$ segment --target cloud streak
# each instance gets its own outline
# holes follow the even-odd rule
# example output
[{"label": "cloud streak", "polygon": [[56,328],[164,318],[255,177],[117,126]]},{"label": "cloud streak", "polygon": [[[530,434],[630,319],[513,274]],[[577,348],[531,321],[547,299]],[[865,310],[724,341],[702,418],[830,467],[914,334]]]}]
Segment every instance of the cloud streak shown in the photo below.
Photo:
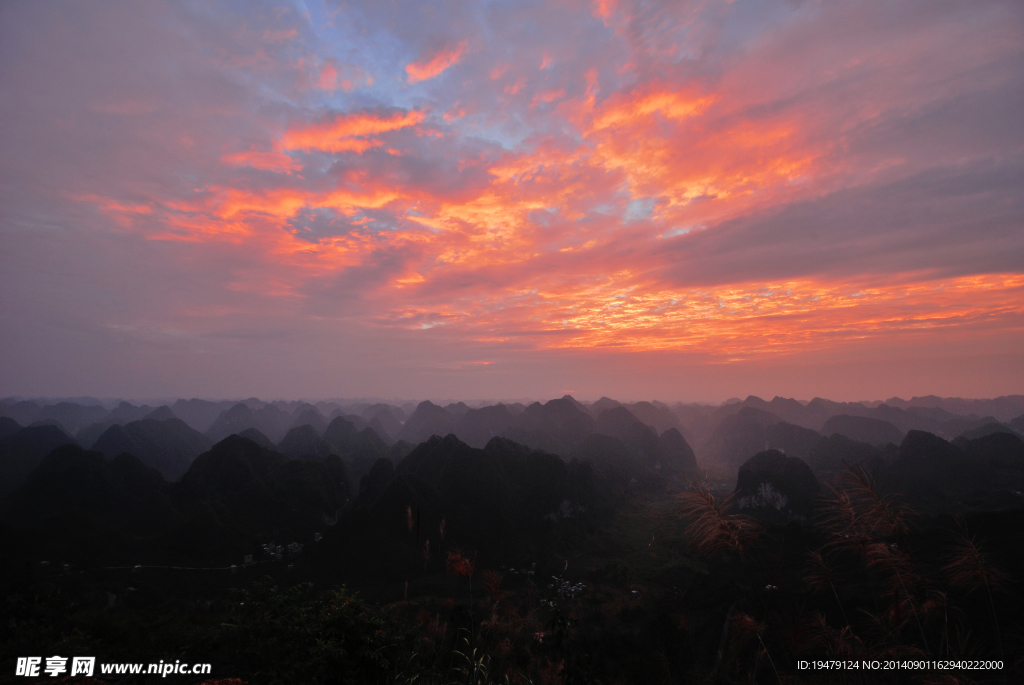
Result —
[{"label": "cloud streak", "polygon": [[431,79],[436,77],[446,70],[460,61],[467,47],[467,41],[462,41],[456,45],[444,48],[435,53],[428,58],[412,62],[406,65],[405,69],[409,83],[412,84]]}]

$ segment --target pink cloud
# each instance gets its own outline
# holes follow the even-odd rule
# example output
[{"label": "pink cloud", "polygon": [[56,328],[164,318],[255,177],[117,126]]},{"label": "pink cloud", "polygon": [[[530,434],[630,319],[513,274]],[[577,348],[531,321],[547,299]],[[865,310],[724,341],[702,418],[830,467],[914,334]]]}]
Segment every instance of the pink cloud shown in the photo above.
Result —
[{"label": "pink cloud", "polygon": [[361,153],[368,149],[383,145],[382,141],[367,137],[375,134],[379,134],[415,126],[423,121],[425,114],[416,110],[408,112],[393,112],[390,116],[371,112],[359,112],[338,116],[320,123],[288,129],[280,140],[282,148],[288,150],[316,150],[335,153],[351,151]]},{"label": "pink cloud", "polygon": [[409,84],[431,79],[439,75],[451,66],[458,63],[466,50],[468,45],[465,40],[455,45],[444,48],[428,57],[407,64],[405,68]]},{"label": "pink cloud", "polygon": [[341,65],[332,58],[328,58],[320,68],[315,81],[316,87],[329,91],[338,89],[347,92],[359,87],[373,86],[374,79],[362,69],[356,66],[348,65]]},{"label": "pink cloud", "polygon": [[222,161],[227,165],[253,168],[287,174],[301,170],[301,164],[282,152],[274,151],[246,151],[222,156]]}]

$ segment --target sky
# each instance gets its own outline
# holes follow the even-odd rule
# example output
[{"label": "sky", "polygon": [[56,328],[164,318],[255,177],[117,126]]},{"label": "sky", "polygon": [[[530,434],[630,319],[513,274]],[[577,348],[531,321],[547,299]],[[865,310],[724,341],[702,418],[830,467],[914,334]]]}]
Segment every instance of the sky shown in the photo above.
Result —
[{"label": "sky", "polygon": [[854,400],[930,394],[983,398],[1024,392],[1024,7],[1018,0],[831,2],[800,1],[310,2],[122,2],[2,3],[0,16],[0,396],[550,398],[569,392],[583,399],[715,401],[755,395]]}]

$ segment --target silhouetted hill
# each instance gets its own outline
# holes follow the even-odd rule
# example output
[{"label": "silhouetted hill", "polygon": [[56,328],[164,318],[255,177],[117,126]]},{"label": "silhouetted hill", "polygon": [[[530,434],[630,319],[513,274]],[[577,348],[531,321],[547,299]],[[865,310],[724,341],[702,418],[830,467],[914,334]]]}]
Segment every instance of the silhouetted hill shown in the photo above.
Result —
[{"label": "silhouetted hill", "polygon": [[776,396],[769,402],[757,396],[750,396],[739,402],[727,403],[713,410],[708,419],[712,430],[718,427],[726,418],[737,414],[745,409],[751,409],[771,414],[791,424],[817,430],[828,416],[827,410],[819,404],[809,404],[805,406],[796,400]]},{"label": "silhouetted hill", "polygon": [[237,435],[240,437],[250,440],[266,450],[273,451],[277,451],[277,445],[264,434],[256,428],[248,428]]},{"label": "silhouetted hill", "polygon": [[603,396],[590,406],[590,413],[595,417],[604,411],[622,406],[621,403],[605,396]]},{"label": "silhouetted hill", "polygon": [[735,492],[739,508],[775,514],[786,514],[807,517],[812,513],[814,501],[820,494],[820,486],[809,466],[801,459],[786,455],[777,450],[765,450],[753,456],[740,467]]},{"label": "silhouetted hill", "polygon": [[399,463],[418,446],[403,440],[400,440],[390,447],[388,452],[387,457],[392,463],[396,465]]},{"label": "silhouetted hill", "polygon": [[5,496],[20,487],[31,473],[41,462],[45,456],[61,445],[76,444],[74,439],[54,426],[45,425],[25,427],[0,440],[0,497]]},{"label": "silhouetted hill", "polygon": [[322,435],[328,424],[323,415],[314,407],[309,407],[297,415],[292,422],[291,429],[305,425],[309,425],[315,430],[318,436]]},{"label": "silhouetted hill", "polygon": [[215,443],[233,434],[238,434],[246,429],[254,426],[254,415],[249,406],[243,403],[238,403],[220,413],[205,433]]},{"label": "silhouetted hill", "polygon": [[29,427],[34,427],[49,426],[54,427],[71,436],[71,434],[58,420],[51,418],[37,420],[31,423]]},{"label": "silhouetted hill", "polygon": [[876,446],[852,439],[838,432],[834,432],[827,437],[823,437],[816,443],[805,461],[820,481],[836,484],[848,470],[848,466],[861,464],[871,472],[877,471],[882,465],[883,454]]},{"label": "silhouetted hill", "polygon": [[174,492],[175,499],[189,522],[176,533],[174,543],[195,553],[215,554],[236,553],[272,539],[309,541],[311,531],[323,530],[345,503],[344,489],[349,488],[348,479],[340,460],[328,458],[323,461],[291,460],[281,454],[266,450],[250,440],[233,434],[197,458]]},{"label": "silhouetted hill", "polygon": [[[396,440],[401,433],[402,425],[400,417],[402,413],[400,409],[392,407],[386,404],[375,404],[367,407],[360,412],[360,416],[369,423],[370,427],[379,433],[381,438],[390,443]],[[375,420],[379,421],[381,427],[385,433],[381,433],[371,424]]]},{"label": "silhouetted hill", "polygon": [[765,411],[748,407],[741,407],[736,413],[725,415],[700,450],[702,462],[709,466],[728,469],[736,469],[748,459],[766,448],[767,438],[770,427],[779,422],[779,418]]},{"label": "silhouetted hill", "polygon": [[123,423],[116,421],[112,422],[103,421],[94,423],[78,431],[75,436],[76,442],[85,449],[91,449],[92,447],[102,434],[113,425],[123,425]]},{"label": "silhouetted hill", "polygon": [[1009,425],[1020,433],[1024,435],[1024,415],[1020,415],[1010,421]]},{"label": "silhouetted hill", "polygon": [[643,423],[652,427],[660,434],[671,428],[680,429],[682,425],[678,417],[669,409],[663,406],[657,406],[650,402],[643,401],[635,403],[623,405],[632,414]]},{"label": "silhouetted hill", "polygon": [[389,459],[382,458],[377,460],[363,477],[359,480],[358,497],[364,502],[372,502],[384,491],[395,475],[395,466]]},{"label": "silhouetted hill", "polygon": [[358,431],[351,421],[339,416],[334,419],[324,432],[324,439],[332,451],[339,456],[346,465],[353,483],[357,484],[363,476],[368,472],[375,462],[388,456],[389,448],[382,438],[370,427]]},{"label": "silhouetted hill", "polygon": [[686,436],[692,436],[696,444],[704,444],[715,427],[712,422],[711,418],[715,410],[713,406],[701,404],[686,404],[678,403],[671,407],[671,411],[678,417],[682,428],[681,432]]},{"label": "silhouetted hill", "polygon": [[377,434],[386,445],[391,445],[395,443],[395,440],[390,433],[386,429],[378,418],[374,417],[369,422],[367,427]]},{"label": "silhouetted hill", "polygon": [[901,444],[894,467],[893,490],[905,493],[920,507],[928,511],[951,510],[955,503],[985,484],[987,477],[985,465],[972,460],[956,446],[937,436],[926,432],[911,430]]},{"label": "silhouetted hill", "polygon": [[680,487],[687,478],[696,475],[696,469],[686,469],[683,464],[693,456],[689,446],[678,432],[672,428],[679,441],[674,440],[671,436],[666,439],[665,447],[673,446],[682,451],[672,452],[662,452],[663,443],[653,428],[644,424],[623,406],[618,406],[602,411],[595,422],[594,429],[596,433],[615,437],[629,450],[635,461],[627,477],[637,479],[646,487],[670,484],[674,487]]},{"label": "silhouetted hill", "polygon": [[904,434],[891,423],[878,419],[862,416],[837,415],[827,419],[820,432],[825,435],[839,434],[856,441],[873,445],[898,444],[902,442]]},{"label": "silhouetted hill", "polygon": [[1006,433],[1018,435],[1020,434],[1011,427],[998,423],[987,423],[979,427],[966,431],[959,436],[967,440],[972,440],[986,436],[995,433]]},{"label": "silhouetted hill", "polygon": [[182,419],[192,428],[209,436],[209,429],[222,411],[231,407],[231,403],[218,402],[196,399],[185,400],[180,398],[170,407],[177,417]]},{"label": "silhouetted hill", "polygon": [[680,486],[690,480],[698,480],[701,475],[694,452],[677,428],[670,428],[662,433],[659,439],[656,469],[660,470],[662,474],[670,479],[674,479],[674,485]]},{"label": "silhouetted hill", "polygon": [[[352,496],[352,492],[357,488],[358,482],[353,479],[351,474],[344,463],[338,455],[331,454],[322,462],[336,487],[338,491],[339,499],[343,506]],[[330,520],[325,519],[325,523],[332,525],[341,511],[337,509]]]},{"label": "silhouetted hill", "polygon": [[454,433],[462,440],[473,447],[482,448],[494,437],[504,436],[514,422],[514,417],[503,403],[478,409],[470,409],[459,419],[454,429]]},{"label": "silhouetted hill", "polygon": [[[748,396],[739,406],[757,409],[774,415],[788,423],[817,430],[821,425],[823,414],[816,405],[808,409],[810,405],[806,406],[794,399],[776,396],[769,402],[755,396]],[[728,407],[722,409],[727,411]]]},{"label": "silhouetted hill", "polygon": [[124,425],[130,422],[144,418],[155,409],[147,405],[137,406],[127,402],[122,401],[97,423],[104,423],[108,426],[116,424]]},{"label": "silhouetted hill", "polygon": [[369,422],[357,414],[353,414],[346,411],[340,411],[332,417],[332,420],[339,417],[343,418],[354,426],[357,432],[369,427]]},{"label": "silhouetted hill", "polygon": [[398,437],[403,440],[417,444],[425,441],[434,435],[442,436],[453,432],[455,425],[455,419],[442,408],[429,401],[422,401],[406,421]]},{"label": "silhouetted hill", "polygon": [[58,422],[67,433],[73,434],[82,428],[92,423],[102,420],[109,412],[101,406],[85,405],[73,402],[57,402],[59,403],[42,407],[34,420],[36,422],[50,420]]},{"label": "silhouetted hill", "polygon": [[569,397],[550,401],[544,404],[536,402],[528,406],[522,413],[515,417],[515,422],[506,435],[510,439],[533,448],[561,455],[572,454],[582,443],[585,438],[594,432],[594,420],[588,411],[573,398]]},{"label": "silhouetted hill", "polygon": [[571,404],[575,407],[580,411],[584,413],[592,413],[591,408],[575,399],[571,394],[566,394],[560,399]]},{"label": "silhouetted hill", "polygon": [[982,498],[974,503],[989,508],[1019,508],[1022,503],[1020,494],[1024,489],[1024,441],[1016,434],[1004,432],[996,432],[971,440],[959,437],[953,443],[965,453],[974,464],[984,470],[985,482],[985,490],[991,496]]},{"label": "silhouetted hill", "polygon": [[[479,554],[479,560],[520,560],[536,555],[549,539],[547,515],[573,512],[574,484],[570,467],[557,457],[496,437],[483,450],[470,447],[451,434],[444,438],[434,437],[420,445],[392,473],[389,462],[377,461],[362,482],[360,497],[353,507],[325,537],[316,554],[348,574],[369,575],[378,579],[399,579],[440,572],[446,552],[456,547]],[[442,542],[440,523],[445,520],[445,536]],[[424,558],[429,539],[430,558]]]},{"label": "silhouetted hill", "polygon": [[0,406],[0,415],[8,417],[13,419],[23,426],[27,426],[36,420],[41,410],[40,405],[35,402],[23,400],[7,404],[6,402]]},{"label": "silhouetted hill", "polygon": [[[611,498],[605,505],[609,505],[629,492],[637,490],[651,491],[666,488],[679,490],[692,480],[699,480],[701,476],[693,451],[677,429],[670,429],[660,437],[653,437],[653,443],[648,442],[654,431],[633,418],[644,430],[639,441],[633,427],[619,426],[613,430],[626,439],[600,432],[590,434],[565,456],[565,460],[589,466],[598,479],[598,487],[603,494]],[[617,407],[601,413],[614,412],[626,411],[624,407]]]},{"label": "silhouetted hill", "polygon": [[213,445],[212,440],[191,428],[180,419],[173,418],[167,420],[145,419],[131,422],[124,426],[116,425],[110,427],[96,441],[92,448],[110,458],[122,453],[129,453],[141,460],[145,465],[157,469],[166,480],[175,481],[185,473],[194,459]]},{"label": "silhouetted hill", "polygon": [[527,405],[517,402],[513,403],[506,403],[505,406],[513,416],[517,416],[525,411]]},{"label": "silhouetted hill", "polygon": [[320,437],[319,433],[310,424],[305,424],[290,429],[279,445],[280,451],[292,458],[303,458],[321,460],[327,457],[331,452],[331,446]]},{"label": "silhouetted hill", "polygon": [[[972,439],[961,437],[956,439],[953,444],[966,454],[974,462],[986,465],[990,468],[999,471],[1009,469],[1016,473],[1024,473],[1024,442],[1018,434],[1001,431],[997,431]],[[993,485],[998,488],[1010,487],[1008,483],[1001,482],[997,480]]]},{"label": "silhouetted hill", "polygon": [[13,525],[33,531],[28,537],[40,552],[55,552],[65,559],[97,559],[107,563],[134,560],[128,553],[139,548],[140,538],[150,541],[173,524],[176,516],[168,498],[168,488],[159,473],[131,455],[123,454],[108,460],[100,452],[83,450],[76,445],[62,445],[46,456],[32,472],[25,484],[4,501],[4,518]]},{"label": "silhouetted hill", "polygon": [[943,398],[932,395],[931,396],[915,397],[908,401],[896,397],[885,400],[887,405],[904,409],[908,409],[916,407],[925,408],[937,408],[951,414],[966,416],[974,415],[981,416],[991,415],[1001,422],[1011,421],[1012,417],[1020,415],[1024,409],[1024,395],[1003,396],[992,399]]},{"label": "silhouetted hill", "polygon": [[178,418],[170,408],[166,405],[162,405],[151,412],[145,415],[143,418],[153,420],[165,421]]},{"label": "silhouetted hill", "polygon": [[946,437],[950,439],[967,431],[997,421],[991,417],[980,417],[976,415],[964,416],[954,415],[941,408],[935,407],[912,407],[904,409],[883,404],[868,411],[866,415],[888,421],[902,431],[907,432],[915,430]]},{"label": "silhouetted hill", "polygon": [[658,436],[654,429],[643,423],[623,406],[619,405],[615,407],[601,411],[594,424],[594,432],[616,437],[639,456],[646,458],[652,457],[657,453]]},{"label": "silhouetted hill", "polygon": [[469,407],[464,402],[461,401],[449,404],[444,407],[445,411],[457,421],[469,411]]},{"label": "silhouetted hill", "polygon": [[198,495],[227,495],[240,492],[251,482],[266,478],[273,470],[289,460],[285,455],[264,449],[254,442],[236,435],[231,435],[213,446],[210,450],[196,458],[180,482],[182,492]]},{"label": "silhouetted hill", "polygon": [[778,449],[790,456],[806,459],[821,436],[815,431],[782,421],[773,414],[749,407],[744,407],[738,412],[723,419],[700,451],[701,458],[707,466],[729,470],[736,469],[753,455],[768,449]]},{"label": "silhouetted hill", "polygon": [[855,402],[837,402],[817,397],[811,400],[805,408],[805,425],[816,430],[823,425],[828,418],[838,415],[844,415],[865,416],[869,410],[864,404]]},{"label": "silhouetted hill", "polygon": [[292,425],[292,416],[274,404],[268,404],[253,411],[253,426],[273,441],[277,442],[281,440]]},{"label": "silhouetted hill", "polygon": [[[984,401],[962,403],[961,412],[952,412],[941,406],[919,406],[915,405],[895,406],[883,403],[876,405],[853,402],[836,402],[821,398],[815,398],[806,403],[776,396],[769,402],[755,396],[749,396],[744,400],[731,401],[721,406],[676,404],[671,412],[678,417],[682,426],[699,442],[707,441],[716,428],[728,417],[737,414],[746,407],[773,414],[788,423],[823,432],[826,421],[838,415],[870,418],[891,423],[902,433],[912,430],[922,430],[950,438],[994,420],[991,415],[971,413],[965,409],[996,409],[997,405]],[[1013,407],[1013,396],[997,406],[1003,416]],[[854,437],[858,440],[867,436]]]},{"label": "silhouetted hill", "polygon": [[615,486],[617,494],[621,494],[628,485],[635,482],[644,471],[641,459],[631,451],[626,446],[619,438],[605,434],[595,433],[586,437],[567,457],[577,461],[591,464],[593,470],[605,480]]},{"label": "silhouetted hill", "polygon": [[1,440],[19,431],[22,427],[18,422],[11,418],[7,417],[0,417],[0,440]]}]

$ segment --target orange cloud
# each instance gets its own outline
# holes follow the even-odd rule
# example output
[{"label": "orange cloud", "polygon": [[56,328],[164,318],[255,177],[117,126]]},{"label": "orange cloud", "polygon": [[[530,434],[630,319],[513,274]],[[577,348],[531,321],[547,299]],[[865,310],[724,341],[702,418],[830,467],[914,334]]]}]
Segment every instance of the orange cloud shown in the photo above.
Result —
[{"label": "orange cloud", "polygon": [[594,0],[592,4],[592,15],[599,18],[609,27],[611,18],[617,7],[617,0]]},{"label": "orange cloud", "polygon": [[266,30],[263,34],[263,39],[272,43],[276,43],[290,40],[298,35],[298,30],[294,28],[290,29],[274,30]]},{"label": "orange cloud", "polygon": [[531,103],[531,108],[541,103],[550,103],[565,96],[565,88],[540,93],[534,97]]},{"label": "orange cloud", "polygon": [[222,156],[221,161],[231,166],[247,167],[280,173],[290,174],[294,171],[301,171],[301,165],[286,154],[276,151],[249,151]]},{"label": "orange cloud", "polygon": [[333,61],[329,61],[321,68],[317,85],[323,89],[333,90],[336,86],[338,78],[338,71]]},{"label": "orange cloud", "polygon": [[599,18],[606,19],[610,17],[615,8],[617,3],[616,0],[594,0],[593,5],[593,14]]},{"label": "orange cloud", "polygon": [[397,112],[387,115],[371,112],[364,112],[340,115],[331,120],[318,124],[290,129],[282,136],[280,144],[284,150],[311,150],[336,153],[351,151],[361,153],[370,148],[380,146],[384,143],[366,136],[393,131],[414,126],[423,121],[424,113],[414,110],[405,113]]},{"label": "orange cloud", "polygon": [[594,117],[591,132],[626,125],[635,124],[641,119],[657,114],[671,120],[680,121],[699,114],[708,108],[715,100],[714,96],[701,96],[669,91],[656,91],[633,99],[629,97],[615,99],[605,106],[599,114]]},{"label": "orange cloud", "polygon": [[430,79],[437,76],[454,64],[458,63],[467,47],[468,42],[464,41],[456,45],[444,48],[429,58],[407,64],[405,68],[408,81],[411,84]]},{"label": "orange cloud", "polygon": [[315,81],[316,87],[326,90],[340,89],[347,92],[357,87],[373,85],[374,79],[357,66],[345,65],[340,65],[333,59],[327,59],[317,74]]},{"label": "orange cloud", "polygon": [[217,193],[214,202],[213,215],[223,219],[231,219],[240,214],[258,213],[280,218],[286,218],[295,215],[297,211],[308,204],[309,194],[302,191],[290,189],[277,189],[258,192],[252,192],[239,189],[229,188]]},{"label": "orange cloud", "polygon": [[[277,178],[233,178],[234,168],[190,199],[148,206],[95,197],[85,198],[124,226],[134,218],[156,239],[220,242],[261,254],[266,273],[239,279],[232,287],[291,297],[318,289],[303,287],[313,280],[336,278],[357,265],[373,273],[364,301],[373,305],[361,324],[422,330],[443,325],[454,339],[549,349],[691,350],[725,361],[769,353],[792,354],[870,339],[883,339],[988,326],[1017,327],[1024,312],[1024,276],[1003,274],[935,280],[918,274],[895,274],[896,284],[877,284],[871,275],[839,282],[802,275],[753,283],[746,274],[729,273],[726,258],[713,287],[685,287],[658,279],[671,261],[669,239],[697,226],[712,232],[723,220],[749,216],[763,207],[782,207],[787,199],[828,191],[828,185],[801,183],[836,170],[829,136],[813,135],[816,111],[752,106],[732,89],[658,77],[615,90],[613,72],[590,65],[572,81],[557,79],[567,59],[559,55],[559,69],[536,76],[536,83],[518,75],[526,63],[484,67],[489,78],[446,100],[439,96],[433,118],[420,110],[351,112],[288,128],[270,151],[236,152],[220,158],[225,165],[278,172]],[[496,145],[459,139],[461,125],[471,132],[480,120],[499,128],[506,112],[489,111],[488,97],[508,108],[530,135]],[[391,153],[348,159],[307,183],[295,173],[303,168],[288,151],[361,154],[376,147]],[[409,84],[433,78],[462,58],[465,42],[405,66]],[[312,80],[322,89],[349,88],[343,68],[328,58]],[[393,133],[411,128],[422,139],[400,150]],[[599,18],[613,18],[613,1],[595,6]]]},{"label": "orange cloud", "polygon": [[72,196],[75,200],[94,204],[105,212],[145,215],[152,214],[154,210],[151,206],[144,204],[128,204],[116,201],[112,198],[105,197],[93,194],[83,194]]},{"label": "orange cloud", "polygon": [[458,103],[443,115],[444,120],[449,123],[466,115],[468,111],[466,107],[460,106]]},{"label": "orange cloud", "polygon": [[918,334],[928,336],[940,330],[983,329],[998,321],[1004,324],[1024,317],[1024,275],[996,274],[886,286],[861,287],[858,283],[833,283],[810,280],[763,284],[751,283],[712,289],[666,289],[636,280],[634,273],[622,271],[605,278],[550,278],[527,289],[447,302],[433,300],[394,311],[393,325],[417,327],[425,311],[468,338],[482,340],[496,330],[515,331],[517,340],[539,348],[610,348],[639,351],[668,350],[699,352],[731,362],[768,353],[787,354],[813,350],[829,350],[845,343]]}]

